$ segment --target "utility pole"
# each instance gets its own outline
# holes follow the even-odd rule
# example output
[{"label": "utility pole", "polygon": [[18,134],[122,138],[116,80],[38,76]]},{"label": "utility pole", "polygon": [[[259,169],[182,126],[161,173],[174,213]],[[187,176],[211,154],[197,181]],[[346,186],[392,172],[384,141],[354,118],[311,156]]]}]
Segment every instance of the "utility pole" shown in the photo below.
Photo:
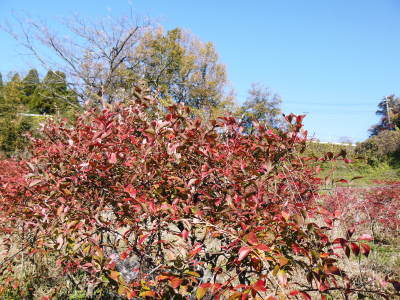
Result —
[{"label": "utility pole", "polygon": [[388,97],[386,95],[385,99],[386,105],[386,110],[388,122],[388,125],[392,124],[391,123],[390,116],[390,109],[388,101]]}]

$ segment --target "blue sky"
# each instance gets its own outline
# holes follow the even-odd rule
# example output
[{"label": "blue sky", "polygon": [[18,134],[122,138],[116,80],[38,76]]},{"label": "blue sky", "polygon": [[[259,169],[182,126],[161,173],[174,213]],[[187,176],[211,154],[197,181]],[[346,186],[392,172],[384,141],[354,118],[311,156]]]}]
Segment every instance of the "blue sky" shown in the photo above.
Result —
[{"label": "blue sky", "polygon": [[[374,113],[381,98],[392,93],[400,95],[400,0],[334,0],[330,1],[314,0],[250,0],[246,1],[208,0],[199,1],[183,0],[75,0],[63,1],[35,0],[0,0],[0,23],[11,16],[12,11],[24,10],[35,16],[39,16],[50,24],[55,24],[59,18],[74,13],[93,18],[109,15],[129,14],[130,6],[139,14],[151,17],[168,29],[178,26],[188,29],[203,40],[213,42],[220,55],[220,59],[227,67],[230,83],[236,92],[239,103],[243,101],[252,82],[263,83],[282,96],[284,112],[307,113],[305,124],[310,133],[324,141],[336,141],[343,137],[349,137],[356,141],[361,141],[368,137],[368,128],[379,120]],[[28,67],[18,54],[15,42],[3,32],[0,32],[0,71],[4,74],[11,70],[26,71]]]}]

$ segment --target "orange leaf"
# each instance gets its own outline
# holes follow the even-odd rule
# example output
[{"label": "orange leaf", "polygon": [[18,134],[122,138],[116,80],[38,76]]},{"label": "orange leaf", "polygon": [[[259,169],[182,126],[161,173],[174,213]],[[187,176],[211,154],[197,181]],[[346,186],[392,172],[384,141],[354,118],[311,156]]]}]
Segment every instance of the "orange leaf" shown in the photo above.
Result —
[{"label": "orange leaf", "polygon": [[281,267],[287,264],[289,261],[286,257],[281,256],[278,260]]},{"label": "orange leaf", "polygon": [[120,273],[116,271],[111,271],[110,274],[110,278],[113,279],[113,280],[118,282],[118,279],[120,275]]},{"label": "orange leaf", "polygon": [[183,279],[175,277],[171,279],[170,280],[170,286],[173,288],[178,288],[181,284],[183,280]]}]

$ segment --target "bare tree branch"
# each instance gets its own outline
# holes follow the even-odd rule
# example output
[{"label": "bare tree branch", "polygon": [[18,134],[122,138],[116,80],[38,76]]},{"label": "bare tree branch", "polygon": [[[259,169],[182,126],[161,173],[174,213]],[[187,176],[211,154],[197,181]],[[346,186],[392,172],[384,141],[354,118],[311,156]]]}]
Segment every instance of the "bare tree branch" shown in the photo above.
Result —
[{"label": "bare tree branch", "polygon": [[[145,29],[150,26],[149,22],[141,22],[136,18],[132,17],[112,18],[107,18],[94,23],[90,23],[77,16],[63,21],[63,30],[70,35],[62,37],[53,31],[41,21],[19,16],[15,16],[14,20],[19,31],[14,30],[15,26],[10,24],[0,27],[8,33],[39,62],[44,70],[61,70],[67,75],[69,87],[75,91],[82,103],[98,105],[105,108],[108,104],[124,100],[123,98],[131,96],[131,92],[126,85],[121,85],[121,74],[129,69],[125,62],[132,60],[132,54]],[[47,55],[47,51],[52,55]]]}]

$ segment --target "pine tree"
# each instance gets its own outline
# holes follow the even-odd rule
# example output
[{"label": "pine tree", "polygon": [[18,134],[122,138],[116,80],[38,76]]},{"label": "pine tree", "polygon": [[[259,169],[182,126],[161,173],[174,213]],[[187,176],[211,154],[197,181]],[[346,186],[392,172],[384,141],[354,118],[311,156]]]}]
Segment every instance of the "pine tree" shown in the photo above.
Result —
[{"label": "pine tree", "polygon": [[23,103],[24,94],[23,91],[23,84],[18,73],[16,73],[9,82],[2,87],[2,97],[0,97],[0,151],[7,155],[10,155],[18,149],[23,149],[27,143],[23,133],[30,129],[32,125],[29,119],[27,119],[21,115],[26,109]]},{"label": "pine tree", "polygon": [[69,89],[66,81],[66,77],[64,73],[59,71],[52,72],[50,69],[47,73],[42,82],[32,95],[32,99],[30,103],[30,107],[32,111],[42,114],[53,114],[57,112],[62,113],[78,105],[77,98],[75,94]]},{"label": "pine tree", "polygon": [[32,95],[37,87],[40,83],[39,75],[37,70],[35,69],[31,69],[23,80],[22,82],[23,84],[23,90],[26,96],[28,97]]},{"label": "pine tree", "polygon": [[38,73],[35,69],[29,71],[26,77],[22,81],[18,73],[15,73],[10,81],[5,84],[0,90],[0,152],[8,156],[12,155],[26,147],[27,140],[24,134],[28,131],[34,131],[35,128],[42,119],[41,117],[31,116],[25,114],[30,111],[34,113],[49,114],[59,113],[64,117],[68,117],[73,116],[72,105],[78,105],[77,98],[75,94],[68,88],[65,74],[58,71],[55,72],[49,71],[41,83]]}]

